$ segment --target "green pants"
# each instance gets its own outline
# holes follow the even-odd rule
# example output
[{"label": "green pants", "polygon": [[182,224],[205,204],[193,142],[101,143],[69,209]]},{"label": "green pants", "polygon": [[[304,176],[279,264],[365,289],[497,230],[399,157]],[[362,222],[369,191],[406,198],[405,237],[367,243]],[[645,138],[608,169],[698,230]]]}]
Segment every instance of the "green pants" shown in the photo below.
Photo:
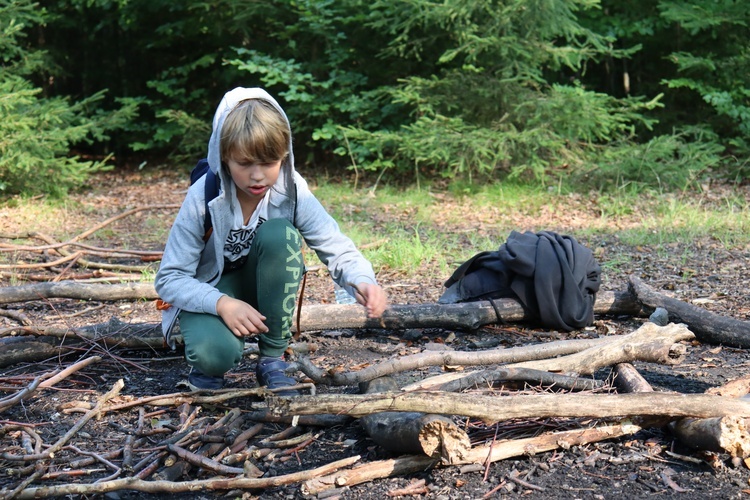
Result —
[{"label": "green pants", "polygon": [[[246,301],[266,317],[265,323],[269,331],[259,336],[259,347],[261,356],[280,357],[288,346],[297,294],[304,268],[301,251],[301,243],[298,231],[286,219],[272,219],[264,222],[258,229],[247,259],[242,267],[223,273],[216,288],[228,296]],[[184,340],[186,361],[206,375],[219,376],[238,365],[242,357],[245,340],[235,336],[218,315],[181,311],[180,316],[180,329]]]}]

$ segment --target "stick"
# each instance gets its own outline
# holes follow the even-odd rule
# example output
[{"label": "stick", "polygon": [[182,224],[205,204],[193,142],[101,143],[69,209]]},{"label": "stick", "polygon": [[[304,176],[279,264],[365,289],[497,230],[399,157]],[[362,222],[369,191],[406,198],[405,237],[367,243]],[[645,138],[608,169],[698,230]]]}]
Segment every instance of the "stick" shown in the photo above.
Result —
[{"label": "stick", "polygon": [[101,356],[92,356],[76,363],[63,370],[54,376],[46,380],[39,385],[40,388],[49,388],[53,386],[70,375],[94,363],[101,361]]},{"label": "stick", "polygon": [[60,370],[56,370],[54,371],[37,377],[26,387],[12,396],[4,398],[0,401],[0,411],[2,411],[31,397],[31,396],[45,379],[55,376]]},{"label": "stick", "polygon": [[524,368],[504,367],[493,370],[485,370],[473,373],[469,375],[446,383],[440,386],[440,390],[448,392],[459,392],[474,387],[488,387],[498,381],[517,381],[532,382],[538,385],[551,386],[561,389],[584,391],[590,391],[604,387],[605,383],[601,381],[551,373],[546,371]]},{"label": "stick", "polygon": [[[126,478],[92,484],[69,484],[47,487],[32,488],[22,491],[16,498],[23,500],[48,497],[60,497],[68,495],[92,495],[121,490],[131,490],[149,493],[174,493],[244,489],[253,490],[269,488],[297,483],[320,476],[329,474],[341,468],[348,467],[359,461],[360,455],[344,459],[313,469],[279,476],[264,478],[236,478],[232,479],[220,478],[181,482],[157,481],[148,481],[132,478]],[[7,490],[0,490],[0,496],[4,496]]]},{"label": "stick", "polygon": [[169,451],[175,454],[179,457],[196,466],[224,475],[234,475],[243,474],[244,470],[241,468],[231,467],[220,463],[207,457],[193,453],[185,449],[173,444],[168,444],[167,447]]}]

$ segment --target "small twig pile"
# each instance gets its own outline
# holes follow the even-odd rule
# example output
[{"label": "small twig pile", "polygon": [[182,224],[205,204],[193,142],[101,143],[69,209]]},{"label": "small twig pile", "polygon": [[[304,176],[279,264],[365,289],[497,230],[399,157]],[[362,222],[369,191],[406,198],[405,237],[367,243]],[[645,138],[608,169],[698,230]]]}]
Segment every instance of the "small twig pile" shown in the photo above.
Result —
[{"label": "small twig pile", "polygon": [[[98,247],[81,243],[84,239],[113,223],[121,219],[146,210],[177,209],[178,205],[167,204],[139,207],[129,210],[107,219],[91,228],[64,242],[55,240],[52,236],[39,232],[33,232],[22,234],[0,234],[0,239],[16,240],[41,240],[44,245],[25,245],[0,243],[0,254],[12,254],[17,261],[19,255],[39,255],[43,257],[32,263],[20,263],[0,264],[0,277],[16,279],[24,278],[33,281],[45,281],[58,282],[64,278],[90,282],[120,280],[125,279],[138,281],[142,272],[146,270],[147,266],[91,261],[86,256],[96,257],[100,259],[138,259],[144,262],[153,262],[161,259],[162,252],[158,251],[128,250]],[[23,274],[31,270],[48,270],[56,272],[56,276]],[[90,270],[85,273],[72,274],[71,270],[76,266]]]}]

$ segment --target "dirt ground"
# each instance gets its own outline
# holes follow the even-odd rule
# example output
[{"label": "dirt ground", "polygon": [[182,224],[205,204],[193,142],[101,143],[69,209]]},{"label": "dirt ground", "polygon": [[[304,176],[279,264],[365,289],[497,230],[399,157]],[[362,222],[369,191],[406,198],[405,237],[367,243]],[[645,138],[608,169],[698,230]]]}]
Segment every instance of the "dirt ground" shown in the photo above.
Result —
[{"label": "dirt ground", "polygon": [[[203,435],[231,436],[254,425],[263,398],[251,397],[201,405],[143,404],[108,412],[78,428],[54,458],[25,461],[16,458],[35,451],[34,433],[47,446],[59,441],[120,378],[125,385],[112,404],[183,391],[188,370],[179,349],[132,350],[86,345],[47,360],[0,367],[0,398],[12,397],[36,377],[95,354],[103,358],[49,389],[38,390],[26,400],[0,409],[0,496],[7,496],[27,478],[33,478],[27,489],[47,487],[51,490],[36,490],[39,496],[59,496],[53,488],[68,484],[91,484],[98,480],[130,477],[153,464],[148,480],[200,481],[219,474],[194,466],[167,468],[165,443],[184,429],[197,429]],[[470,467],[444,466],[412,474],[389,477],[310,496],[304,494],[299,481],[263,489],[178,493],[183,498],[310,498],[381,499],[411,485],[412,495],[439,500],[514,497],[592,499],[678,496],[685,499],[738,498],[750,494],[750,464],[724,454],[688,449],[664,427],[645,429],[632,436]],[[625,290],[628,274],[634,274],[656,289],[716,313],[747,321],[750,317],[748,260],[750,248],[725,248],[714,240],[690,241],[658,247],[629,247],[615,235],[579,240],[593,249],[604,267],[604,290]],[[356,370],[389,358],[433,350],[466,351],[631,333],[647,318],[597,317],[595,327],[570,333],[552,332],[524,324],[493,325],[474,331],[429,329],[391,330],[342,330],[305,333],[301,340],[314,343],[318,349],[309,355],[312,362],[324,368]],[[179,204],[184,193],[184,178],[171,172],[145,174],[136,172],[101,175],[92,186],[54,214],[19,214],[10,204],[0,208],[0,222],[5,236],[34,230],[59,235],[78,234],[100,222],[134,207],[157,204]],[[394,457],[372,442],[356,420],[340,418],[325,425],[298,425],[296,435],[310,433],[315,439],[296,450],[291,443],[273,457],[252,457],[265,478],[305,471],[359,454],[361,464]],[[130,324],[157,323],[160,315],[151,301],[96,302],[67,299],[47,299],[2,305],[0,332],[18,328],[21,314],[34,327],[81,327],[104,323],[113,318]],[[750,373],[750,355],[747,350],[686,341],[687,358],[675,367],[639,362],[635,366],[655,390],[697,394]],[[99,247],[157,250],[176,210],[166,209],[123,219],[85,240]],[[500,422],[494,426],[456,416],[454,420],[467,429],[474,445],[537,435],[543,432],[590,427],[592,419],[537,419]],[[436,302],[445,276],[425,275],[411,277],[386,273],[379,277],[394,305]],[[545,229],[572,234],[592,216],[584,208],[557,221],[542,210],[537,218],[525,216],[522,228]],[[303,298],[306,304],[332,302],[334,285],[324,273],[310,273]],[[255,388],[254,357],[250,354],[228,378],[230,389]],[[291,427],[286,423],[265,422],[261,431],[246,444],[263,449],[262,440]],[[102,495],[108,498],[165,498],[175,493],[146,493],[120,489]],[[400,386],[444,371],[440,366],[398,374]],[[536,393],[550,388],[510,387],[483,389],[484,394]],[[317,387],[317,393],[357,393],[357,387]],[[24,284],[5,274],[0,279],[1,287]],[[209,438],[191,448],[209,456]],[[221,418],[235,418],[236,432],[221,425]],[[15,265],[47,257],[15,256]],[[604,369],[593,378],[608,381],[612,374]],[[22,429],[30,429],[31,443],[24,443]],[[231,440],[215,445],[213,457]],[[125,467],[123,449],[133,454]],[[0,243],[30,242],[3,238]]]}]

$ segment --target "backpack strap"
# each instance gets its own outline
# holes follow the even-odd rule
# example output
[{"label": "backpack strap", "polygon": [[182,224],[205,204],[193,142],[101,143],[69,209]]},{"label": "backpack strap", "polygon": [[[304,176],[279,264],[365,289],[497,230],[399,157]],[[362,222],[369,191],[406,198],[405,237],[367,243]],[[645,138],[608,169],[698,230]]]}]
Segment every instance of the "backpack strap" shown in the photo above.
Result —
[{"label": "backpack strap", "polygon": [[204,195],[205,201],[204,233],[203,241],[207,242],[213,231],[211,218],[208,206],[209,202],[218,196],[219,192],[219,180],[215,173],[210,169],[208,169],[205,175]]}]

